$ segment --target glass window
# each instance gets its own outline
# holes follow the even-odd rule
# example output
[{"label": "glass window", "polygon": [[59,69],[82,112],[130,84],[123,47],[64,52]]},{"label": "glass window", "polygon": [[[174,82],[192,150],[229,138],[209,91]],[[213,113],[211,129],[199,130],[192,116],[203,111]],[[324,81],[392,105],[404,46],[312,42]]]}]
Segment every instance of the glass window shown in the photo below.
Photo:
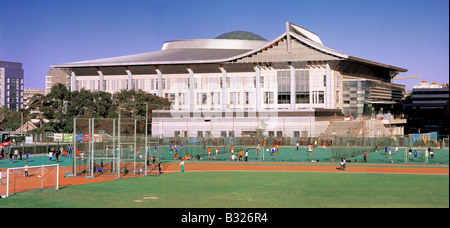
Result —
[{"label": "glass window", "polygon": [[289,104],[290,102],[290,92],[279,92],[278,95],[278,104]]},{"label": "glass window", "polygon": [[319,91],[318,94],[318,103],[324,103],[324,91]]},{"label": "glass window", "polygon": [[201,100],[202,98],[202,103],[200,103],[204,105],[207,104],[207,94],[206,93],[202,93],[202,97]]},{"label": "glass window", "polygon": [[273,98],[274,94],[274,92],[264,92],[264,104],[273,104],[274,102]]},{"label": "glass window", "polygon": [[278,92],[290,92],[290,71],[278,71],[277,74],[277,78]]},{"label": "glass window", "polygon": [[300,104],[309,103],[309,92],[296,92],[296,103]]}]

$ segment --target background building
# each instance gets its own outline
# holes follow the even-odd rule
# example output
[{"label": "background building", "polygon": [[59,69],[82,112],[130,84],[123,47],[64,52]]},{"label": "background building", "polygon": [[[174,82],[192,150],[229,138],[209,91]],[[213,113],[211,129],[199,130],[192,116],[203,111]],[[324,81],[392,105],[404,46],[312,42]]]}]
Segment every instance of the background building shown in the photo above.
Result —
[{"label": "background building", "polygon": [[24,71],[22,67],[22,63],[4,61],[0,61],[0,105],[8,107],[11,110],[15,110],[17,111],[23,108],[24,76]]},{"label": "background building", "polygon": [[47,74],[45,84],[46,82],[45,94],[47,94],[51,92],[51,90],[52,86],[59,83],[64,85],[68,88],[70,88],[70,78],[65,71],[57,69],[50,69]]},{"label": "background building", "polygon": [[[391,112],[393,103],[399,102],[399,98],[404,92],[404,86],[391,83],[392,78],[405,69],[356,57],[325,47],[318,35],[297,25],[286,22],[286,32],[269,42],[257,34],[243,31],[236,31],[223,34],[214,39],[199,39],[170,41],[165,43],[160,51],[104,59],[53,65],[51,66],[71,73],[71,90],[89,89],[105,91],[113,93],[122,89],[140,89],[169,99],[172,103],[171,110],[153,111],[152,134],[162,136],[197,136],[226,137],[253,134],[259,129],[276,137],[318,136],[328,128],[332,120],[341,119],[343,113],[351,113],[356,117],[371,115],[373,107],[378,109],[378,103],[388,103],[382,112]],[[356,80],[361,86],[354,90],[352,79]]]},{"label": "background building", "polygon": [[23,102],[24,109],[29,109],[28,104],[31,98],[36,94],[40,94],[45,95],[45,89],[24,89],[24,93]]},{"label": "background building", "polygon": [[414,86],[411,93],[410,101],[404,104],[404,112],[408,121],[408,123],[405,129],[405,133],[417,133],[438,132],[440,137],[448,137],[449,131],[449,88],[443,83],[440,85],[433,81],[430,85],[424,78],[418,86]]}]

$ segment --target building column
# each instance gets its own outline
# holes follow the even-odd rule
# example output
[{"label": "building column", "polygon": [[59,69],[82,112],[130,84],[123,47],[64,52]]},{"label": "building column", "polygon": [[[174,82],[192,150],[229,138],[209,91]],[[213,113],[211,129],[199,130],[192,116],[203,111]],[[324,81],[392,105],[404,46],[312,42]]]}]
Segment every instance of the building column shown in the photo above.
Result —
[{"label": "building column", "polygon": [[131,90],[132,88],[132,74],[130,70],[128,69],[126,69],[126,70],[128,77],[128,81],[127,79],[128,85],[128,90]]},{"label": "building column", "polygon": [[261,98],[260,90],[261,92],[260,88],[261,70],[261,69],[258,64],[257,66],[254,67],[256,74],[256,90],[255,94],[256,100],[256,109],[257,113],[259,111],[261,107],[260,106],[260,96]]},{"label": "building column", "polygon": [[226,84],[227,74],[226,70],[222,67],[220,69],[222,73],[222,111],[224,112],[226,109]]},{"label": "building column", "polygon": [[156,71],[158,76],[158,80],[157,84],[158,86],[158,90],[157,95],[160,97],[162,97],[162,75],[161,71],[157,68],[155,69]]},{"label": "building column", "polygon": [[71,89],[72,93],[74,91],[76,91],[76,75],[72,70],[71,77]]},{"label": "building column", "polygon": [[193,112],[194,110],[194,72],[191,70],[193,69],[187,68],[187,70],[189,73],[190,96],[190,112]]},{"label": "building column", "polygon": [[103,85],[104,78],[103,76],[104,76],[101,70],[97,69],[97,73],[99,74],[99,91],[104,91],[104,85],[103,87],[104,83]]},{"label": "building column", "polygon": [[293,110],[295,109],[295,104],[296,102],[295,97],[296,99],[295,88],[295,68],[294,68],[291,63],[289,66],[290,70],[290,109]]},{"label": "building column", "polygon": [[327,109],[331,109],[332,107],[332,95],[331,90],[332,92],[331,85],[331,70],[329,65],[327,62],[326,67],[326,84],[325,101],[325,108]]}]

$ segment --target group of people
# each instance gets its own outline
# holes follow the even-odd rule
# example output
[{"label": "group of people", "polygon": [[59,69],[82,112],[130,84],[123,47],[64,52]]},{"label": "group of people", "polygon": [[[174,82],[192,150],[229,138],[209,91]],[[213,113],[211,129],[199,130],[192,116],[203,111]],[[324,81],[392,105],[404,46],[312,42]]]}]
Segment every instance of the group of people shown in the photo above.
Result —
[{"label": "group of people", "polygon": [[[17,148],[15,148],[12,152],[12,149],[9,153],[5,152],[4,148],[1,148],[0,153],[0,159],[7,159],[5,158],[9,155],[6,154],[9,154],[10,162],[11,163],[13,163],[13,160],[23,160],[23,155],[22,151],[21,151]],[[26,158],[27,163],[29,159],[29,154],[30,153],[26,152],[25,156]]]},{"label": "group of people", "polygon": [[[414,155],[414,161],[417,161],[419,153],[422,153],[420,145],[418,148],[414,150],[414,154],[412,151],[412,150],[411,146],[408,150],[408,154],[409,158],[411,158],[413,153]],[[428,161],[428,157],[433,158],[434,158],[434,153],[435,155],[434,149],[433,149],[429,147],[424,151],[424,157],[426,162]]]},{"label": "group of people", "polygon": [[49,159],[50,163],[52,161],[52,157],[55,156],[56,160],[54,161],[59,162],[59,158],[61,155],[61,154],[65,157],[67,157],[67,152],[62,146],[59,150],[54,148],[55,147],[51,147],[50,149],[49,147],[48,154]]},{"label": "group of people", "polygon": [[234,149],[232,149],[231,156],[231,160],[234,161],[243,161],[247,162],[248,160],[248,149],[245,150],[245,156],[242,150],[241,150],[236,154],[238,155],[234,155]]}]

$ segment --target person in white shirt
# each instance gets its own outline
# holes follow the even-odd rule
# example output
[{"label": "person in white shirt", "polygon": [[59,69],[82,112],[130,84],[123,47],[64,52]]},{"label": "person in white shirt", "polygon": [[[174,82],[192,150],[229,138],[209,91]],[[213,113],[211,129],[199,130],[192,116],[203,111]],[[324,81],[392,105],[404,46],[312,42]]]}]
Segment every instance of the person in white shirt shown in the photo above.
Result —
[{"label": "person in white shirt", "polygon": [[14,160],[17,160],[18,158],[18,152],[19,154],[18,149],[15,149],[14,152]]},{"label": "person in white shirt", "polygon": [[182,170],[180,171],[184,173],[185,172],[184,167],[184,160],[181,160],[180,165],[181,169]]}]

